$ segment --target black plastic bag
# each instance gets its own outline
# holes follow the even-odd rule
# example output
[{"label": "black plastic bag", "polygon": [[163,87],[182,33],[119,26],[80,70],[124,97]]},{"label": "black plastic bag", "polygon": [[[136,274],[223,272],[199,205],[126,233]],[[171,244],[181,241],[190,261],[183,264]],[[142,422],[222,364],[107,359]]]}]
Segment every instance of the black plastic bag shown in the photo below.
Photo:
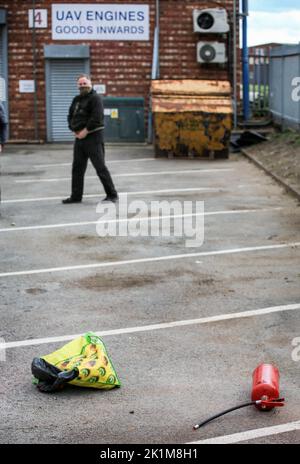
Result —
[{"label": "black plastic bag", "polygon": [[38,380],[37,387],[41,392],[56,392],[62,390],[67,383],[75,379],[78,375],[78,369],[74,369],[67,371],[62,371],[46,361],[41,358],[34,358],[32,362],[31,369],[33,376]]}]

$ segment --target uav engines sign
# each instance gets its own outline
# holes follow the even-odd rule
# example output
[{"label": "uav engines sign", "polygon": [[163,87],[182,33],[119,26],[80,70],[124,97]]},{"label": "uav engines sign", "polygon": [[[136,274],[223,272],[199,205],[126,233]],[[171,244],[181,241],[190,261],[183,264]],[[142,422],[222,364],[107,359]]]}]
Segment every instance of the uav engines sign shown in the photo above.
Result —
[{"label": "uav engines sign", "polygon": [[122,4],[52,4],[52,40],[120,40],[118,41],[131,40],[145,41],[149,40],[149,5],[144,5]]}]

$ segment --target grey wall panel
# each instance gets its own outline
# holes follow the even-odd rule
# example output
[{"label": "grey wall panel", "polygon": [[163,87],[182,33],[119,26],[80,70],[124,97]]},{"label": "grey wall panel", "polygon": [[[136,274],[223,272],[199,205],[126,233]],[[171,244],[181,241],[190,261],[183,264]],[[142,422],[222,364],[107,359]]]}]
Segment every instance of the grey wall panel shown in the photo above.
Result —
[{"label": "grey wall panel", "polygon": [[295,90],[295,85],[293,85],[294,78],[300,77],[300,46],[290,47],[285,46],[277,49],[271,53],[270,66],[270,110],[275,121],[285,127],[300,128],[300,102],[292,98],[293,90]]}]

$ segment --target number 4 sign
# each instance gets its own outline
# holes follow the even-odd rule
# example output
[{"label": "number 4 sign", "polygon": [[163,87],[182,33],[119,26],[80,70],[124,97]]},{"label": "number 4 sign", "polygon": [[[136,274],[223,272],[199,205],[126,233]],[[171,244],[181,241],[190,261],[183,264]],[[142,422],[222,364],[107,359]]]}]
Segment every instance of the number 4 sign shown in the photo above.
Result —
[{"label": "number 4 sign", "polygon": [[[35,28],[47,28],[47,10],[45,9],[35,9],[35,20],[34,22]],[[31,9],[28,10],[29,28],[33,28],[33,10]]]}]

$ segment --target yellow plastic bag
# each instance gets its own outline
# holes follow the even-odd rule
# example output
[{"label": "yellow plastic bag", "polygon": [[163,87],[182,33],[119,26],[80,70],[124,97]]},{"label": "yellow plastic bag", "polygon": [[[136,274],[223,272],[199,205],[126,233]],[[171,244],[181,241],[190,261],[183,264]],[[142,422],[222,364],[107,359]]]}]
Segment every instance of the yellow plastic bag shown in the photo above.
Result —
[{"label": "yellow plastic bag", "polygon": [[55,366],[62,371],[68,371],[76,368],[79,372],[78,377],[68,383],[82,387],[90,387],[100,389],[109,389],[122,386],[112,363],[109,358],[106,348],[102,340],[92,332],[88,332],[67,344],[58,350],[48,355],[42,357],[42,359]]}]

